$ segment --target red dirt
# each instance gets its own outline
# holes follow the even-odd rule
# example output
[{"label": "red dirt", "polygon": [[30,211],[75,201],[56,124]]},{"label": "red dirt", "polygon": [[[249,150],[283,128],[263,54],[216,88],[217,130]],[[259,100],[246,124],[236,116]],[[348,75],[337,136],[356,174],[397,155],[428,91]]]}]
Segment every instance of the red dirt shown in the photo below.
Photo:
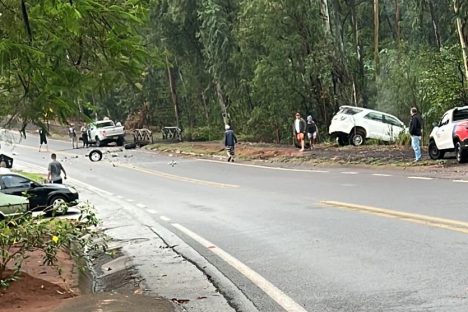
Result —
[{"label": "red dirt", "polygon": [[0,291],[0,312],[47,312],[52,310],[65,299],[75,296],[79,294],[76,288],[77,277],[74,273],[74,261],[64,252],[60,252],[57,257],[58,259],[58,265],[61,271],[61,276],[55,268],[42,264],[42,252],[32,252],[25,261],[22,270],[21,278],[11,284],[7,290]]}]

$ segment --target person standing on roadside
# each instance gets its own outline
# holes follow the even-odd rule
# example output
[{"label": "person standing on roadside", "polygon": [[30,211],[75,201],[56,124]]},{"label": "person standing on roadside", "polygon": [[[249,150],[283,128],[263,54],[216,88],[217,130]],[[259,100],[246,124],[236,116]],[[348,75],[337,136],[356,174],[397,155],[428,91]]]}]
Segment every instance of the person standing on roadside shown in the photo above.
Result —
[{"label": "person standing on roadside", "polygon": [[52,161],[49,163],[48,168],[48,175],[47,180],[51,183],[60,184],[64,183],[63,182],[61,175],[62,170],[64,174],[64,179],[67,179],[67,175],[65,170],[60,162],[56,159],[57,157],[55,153],[52,153],[51,156]]},{"label": "person standing on roadside", "polygon": [[411,142],[415,155],[415,160],[413,161],[417,162],[421,160],[421,139],[423,130],[422,127],[423,121],[416,107],[412,107],[410,111],[411,117],[410,123],[409,126],[409,133],[411,136]]},{"label": "person standing on roadside", "polygon": [[235,150],[235,144],[237,143],[237,139],[235,135],[233,130],[231,129],[229,125],[226,124],[225,127],[224,141],[225,147],[228,157],[227,161],[230,162],[234,162]]},{"label": "person standing on roadside", "polygon": [[70,124],[68,131],[69,136],[72,144],[72,148],[74,149],[76,148],[80,148],[78,147],[77,136],[76,131],[73,124]]},{"label": "person standing on roadside", "polygon": [[83,144],[83,148],[86,147],[88,147],[89,143],[88,142],[88,128],[86,124],[83,124],[80,131],[81,131],[81,136]]},{"label": "person standing on roadside", "polygon": [[304,151],[305,145],[305,140],[304,142],[305,137],[306,127],[306,123],[304,119],[301,116],[299,112],[298,111],[295,115],[295,119],[293,125],[293,134],[298,143],[301,147],[300,152]]},{"label": "person standing on roadside", "polygon": [[43,126],[37,131],[39,132],[40,144],[39,148],[39,152],[41,152],[42,145],[44,144],[46,147],[46,151],[48,151],[47,133],[47,130]]},{"label": "person standing on roadside", "polygon": [[316,124],[311,115],[310,114],[307,118],[307,136],[309,140],[310,148],[312,149],[316,143],[317,135],[317,128]]}]

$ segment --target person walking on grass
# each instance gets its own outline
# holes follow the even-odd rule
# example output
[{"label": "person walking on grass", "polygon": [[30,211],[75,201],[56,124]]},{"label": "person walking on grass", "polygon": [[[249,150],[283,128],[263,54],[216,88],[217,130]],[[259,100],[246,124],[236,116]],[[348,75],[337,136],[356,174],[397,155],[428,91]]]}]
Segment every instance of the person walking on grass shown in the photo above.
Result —
[{"label": "person walking on grass", "polygon": [[235,135],[233,130],[231,129],[229,125],[225,125],[224,143],[225,147],[228,157],[227,161],[230,162],[234,162],[235,152],[235,144],[237,143],[237,139]]},{"label": "person walking on grass", "polygon": [[415,158],[414,162],[417,162],[421,160],[421,139],[423,131],[422,127],[423,123],[421,116],[420,116],[416,107],[412,107],[410,111],[411,117],[410,123],[409,126],[409,133],[411,136],[411,144],[415,154]]},{"label": "person walking on grass", "polygon": [[46,151],[48,151],[47,133],[47,129],[46,131],[45,127],[42,127],[38,130],[39,134],[40,144],[39,148],[39,152],[41,152],[42,145],[44,144],[46,148]]},{"label": "person walking on grass", "polygon": [[48,168],[48,175],[47,180],[51,183],[60,184],[64,183],[63,182],[61,175],[62,171],[64,174],[64,179],[67,179],[67,175],[65,170],[61,163],[57,161],[57,157],[55,153],[52,153],[51,156],[52,161],[49,163]]},{"label": "person walking on grass", "polygon": [[305,140],[304,142],[305,137],[306,127],[306,123],[304,119],[301,116],[299,112],[298,111],[295,115],[295,119],[293,125],[293,132],[294,138],[298,140],[297,141],[301,148],[300,151],[304,151],[305,145]]}]

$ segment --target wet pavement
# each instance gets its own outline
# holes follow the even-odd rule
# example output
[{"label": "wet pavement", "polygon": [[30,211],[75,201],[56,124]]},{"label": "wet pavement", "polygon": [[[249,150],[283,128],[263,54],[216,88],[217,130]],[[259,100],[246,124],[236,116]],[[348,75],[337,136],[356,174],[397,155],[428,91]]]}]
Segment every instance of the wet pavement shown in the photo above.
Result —
[{"label": "wet pavement", "polygon": [[125,312],[131,311],[140,312],[170,312],[177,311],[171,301],[167,299],[149,297],[139,294],[100,293],[98,294],[86,295],[65,300],[54,312]]}]

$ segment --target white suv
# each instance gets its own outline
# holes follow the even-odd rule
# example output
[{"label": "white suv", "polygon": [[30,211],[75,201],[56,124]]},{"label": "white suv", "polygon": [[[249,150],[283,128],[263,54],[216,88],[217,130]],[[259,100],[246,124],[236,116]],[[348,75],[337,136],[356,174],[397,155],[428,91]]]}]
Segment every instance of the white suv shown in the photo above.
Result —
[{"label": "white suv", "polygon": [[363,144],[366,139],[375,139],[390,142],[394,142],[402,131],[407,131],[404,123],[394,116],[389,114],[365,108],[350,106],[341,106],[339,111],[332,119],[329,129],[329,134],[338,140],[339,145],[344,145],[350,143],[357,146]]}]

